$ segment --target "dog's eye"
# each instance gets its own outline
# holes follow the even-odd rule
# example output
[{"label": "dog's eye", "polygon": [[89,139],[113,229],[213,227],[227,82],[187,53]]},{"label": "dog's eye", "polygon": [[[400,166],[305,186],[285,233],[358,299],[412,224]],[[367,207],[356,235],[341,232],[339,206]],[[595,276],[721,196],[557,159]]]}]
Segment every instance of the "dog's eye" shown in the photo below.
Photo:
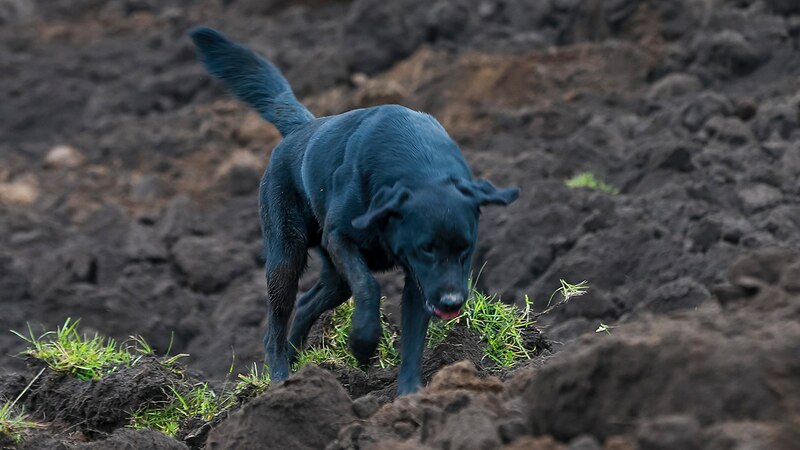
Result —
[{"label": "dog's eye", "polygon": [[434,245],[431,241],[431,243],[427,243],[421,246],[420,249],[424,254],[433,254],[434,249]]}]

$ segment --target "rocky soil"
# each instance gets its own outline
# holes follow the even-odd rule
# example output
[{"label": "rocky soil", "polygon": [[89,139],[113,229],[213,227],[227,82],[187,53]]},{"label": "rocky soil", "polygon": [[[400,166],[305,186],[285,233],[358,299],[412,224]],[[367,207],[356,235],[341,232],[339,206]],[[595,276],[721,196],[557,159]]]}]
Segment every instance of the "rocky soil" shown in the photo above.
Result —
[{"label": "rocky soil", "polygon": [[[391,372],[331,372],[311,367],[232,413],[192,448],[532,448],[536,449],[797,448],[800,411],[800,59],[800,4],[790,0],[545,0],[541,1],[471,0],[286,0],[0,0],[0,330],[54,328],[68,317],[81,318],[84,329],[121,339],[140,334],[158,350],[190,353],[187,363],[197,376],[218,381],[227,374],[234,354],[236,371],[262,359],[264,292],[256,203],[258,180],[280,135],[211,81],[196,61],[185,31],[194,24],[210,24],[268,56],[282,68],[300,97],[318,116],[381,103],[399,103],[435,114],[461,146],[476,175],[523,189],[521,199],[507,209],[486,209],[474,263],[480,289],[520,303],[527,293],[540,311],[561,279],[591,282],[591,292],[539,321],[551,349],[512,373],[488,373],[471,342],[462,352],[430,352],[427,391],[392,402]],[[148,365],[89,386],[48,373],[24,401],[35,416],[52,424],[26,441],[27,448],[183,448],[186,444],[151,431],[124,429],[124,411],[159,394],[170,376]],[[25,344],[7,332],[0,333],[0,394],[14,395],[34,373],[17,354]],[[586,170],[620,189],[618,194],[566,187],[563,180]],[[381,276],[389,316],[395,316],[400,283],[392,273]],[[317,268],[313,260],[300,288],[310,289]],[[601,322],[613,326],[610,335],[594,332]],[[470,358],[436,373],[438,366]]]}]

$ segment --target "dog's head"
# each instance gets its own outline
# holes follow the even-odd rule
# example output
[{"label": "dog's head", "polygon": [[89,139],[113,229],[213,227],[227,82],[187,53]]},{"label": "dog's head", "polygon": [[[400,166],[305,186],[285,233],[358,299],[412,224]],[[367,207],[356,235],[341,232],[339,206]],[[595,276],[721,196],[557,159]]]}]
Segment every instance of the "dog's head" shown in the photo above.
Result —
[{"label": "dog's head", "polygon": [[367,212],[351,221],[355,229],[373,229],[378,230],[389,249],[411,274],[416,281],[426,300],[426,306],[429,312],[445,320],[456,317],[468,296],[468,286],[472,255],[475,247],[480,209],[484,205],[508,205],[518,197],[519,189],[498,189],[486,180],[469,180],[452,177],[411,189],[398,183],[391,187],[381,188],[373,198]]}]

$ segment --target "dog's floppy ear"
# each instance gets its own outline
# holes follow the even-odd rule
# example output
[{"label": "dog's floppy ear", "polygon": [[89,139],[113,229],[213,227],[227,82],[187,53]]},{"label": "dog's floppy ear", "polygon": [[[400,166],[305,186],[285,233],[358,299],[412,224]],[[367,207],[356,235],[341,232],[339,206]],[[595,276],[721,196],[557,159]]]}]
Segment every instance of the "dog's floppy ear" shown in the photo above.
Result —
[{"label": "dog's floppy ear", "polygon": [[508,205],[518,198],[520,190],[516,188],[497,189],[493,184],[488,181],[483,179],[473,180],[467,180],[459,178],[454,178],[453,181],[457,189],[466,196],[473,199],[478,206],[493,204],[496,205]]},{"label": "dog's floppy ear", "polygon": [[411,195],[411,191],[398,183],[391,187],[385,186],[379,189],[372,199],[369,208],[364,214],[357,217],[351,221],[352,226],[357,229],[365,229],[372,226],[394,214],[399,214],[402,206]]}]

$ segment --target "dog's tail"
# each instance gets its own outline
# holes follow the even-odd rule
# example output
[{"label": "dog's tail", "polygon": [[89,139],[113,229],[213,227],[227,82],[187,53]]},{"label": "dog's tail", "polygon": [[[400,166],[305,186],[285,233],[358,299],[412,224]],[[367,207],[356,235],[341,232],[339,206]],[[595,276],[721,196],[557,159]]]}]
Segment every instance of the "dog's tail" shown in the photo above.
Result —
[{"label": "dog's tail", "polygon": [[257,110],[263,118],[272,123],[282,135],[286,136],[304,124],[315,118],[295,97],[288,82],[277,68],[271,63],[255,54],[252,50],[232,41],[217,31],[207,27],[197,27],[189,30],[189,35],[197,48],[199,57],[210,74],[220,79],[233,94]]}]

